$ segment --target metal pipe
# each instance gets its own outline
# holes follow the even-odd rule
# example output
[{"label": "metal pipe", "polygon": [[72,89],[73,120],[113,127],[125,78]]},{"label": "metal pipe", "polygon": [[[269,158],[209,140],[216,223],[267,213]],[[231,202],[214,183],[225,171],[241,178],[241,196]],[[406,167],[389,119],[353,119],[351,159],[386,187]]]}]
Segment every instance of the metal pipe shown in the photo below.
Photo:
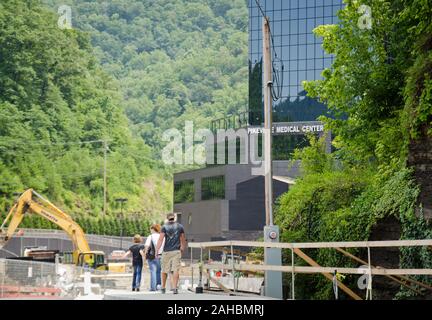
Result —
[{"label": "metal pipe", "polygon": [[[210,287],[210,271],[208,270],[206,270],[207,274],[207,288],[209,291]],[[211,249],[209,249],[208,252],[208,263],[210,263],[211,259]]]},{"label": "metal pipe", "polygon": [[202,287],[202,274],[203,264],[204,266],[203,261],[203,248],[201,248],[200,253],[200,270],[199,270],[200,272],[199,285],[197,286]]},{"label": "metal pipe", "polygon": [[[1,294],[2,299],[4,295],[4,289],[5,277],[5,273],[6,272],[2,273],[2,279]],[[4,270],[6,270],[6,266],[4,262]]]},{"label": "metal pipe", "polygon": [[233,247],[231,244],[231,249],[232,269],[233,285],[233,289],[235,293],[237,290],[235,283],[235,269],[234,254]]},{"label": "metal pipe", "polygon": [[193,291],[193,283],[194,279],[193,274],[194,273],[193,270],[194,269],[193,264],[193,249],[191,246],[191,288]]},{"label": "metal pipe", "polygon": [[264,16],[263,21],[263,52],[264,82],[263,80],[264,88],[264,146],[265,190],[265,202],[266,224],[272,226],[273,224],[273,204],[272,157],[272,104],[273,100],[271,91],[272,85],[272,62],[270,40],[270,33],[269,18]]},{"label": "metal pipe", "polygon": [[371,266],[371,258],[370,247],[367,247],[368,253],[368,279],[367,292],[369,295],[369,300],[372,300],[372,283]]},{"label": "metal pipe", "polygon": [[292,277],[291,282],[292,296],[292,300],[295,300],[295,279],[294,262],[294,257],[295,259],[294,251],[295,250],[291,249],[292,268],[292,272],[291,277]]},{"label": "metal pipe", "polygon": [[104,282],[103,289],[103,293],[105,293],[106,289],[106,283],[107,273],[105,273],[104,280],[103,284]]}]

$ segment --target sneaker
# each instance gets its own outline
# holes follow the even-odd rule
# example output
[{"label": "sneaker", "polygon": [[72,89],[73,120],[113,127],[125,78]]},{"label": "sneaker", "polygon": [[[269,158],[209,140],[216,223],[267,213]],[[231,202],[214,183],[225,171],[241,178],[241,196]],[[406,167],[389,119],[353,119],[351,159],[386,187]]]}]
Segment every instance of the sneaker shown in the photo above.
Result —
[{"label": "sneaker", "polygon": [[178,294],[178,289],[177,288],[172,290],[173,292],[173,294]]},{"label": "sneaker", "polygon": [[140,290],[140,288],[136,288],[136,291],[139,292]]},{"label": "sneaker", "polygon": [[132,288],[132,291],[135,291],[135,288]]},{"label": "sneaker", "polygon": [[164,294],[166,293],[166,289],[165,288],[161,288],[161,293]]},{"label": "sneaker", "polygon": [[161,290],[161,286],[159,283],[156,288],[156,290]]}]

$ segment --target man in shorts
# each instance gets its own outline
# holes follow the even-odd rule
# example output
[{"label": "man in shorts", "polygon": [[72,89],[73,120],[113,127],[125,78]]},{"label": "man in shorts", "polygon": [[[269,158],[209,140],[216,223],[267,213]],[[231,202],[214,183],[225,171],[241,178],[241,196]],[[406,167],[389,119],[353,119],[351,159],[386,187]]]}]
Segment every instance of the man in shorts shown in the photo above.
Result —
[{"label": "man in shorts", "polygon": [[167,215],[167,220],[168,220],[162,228],[155,252],[158,252],[161,247],[164,240],[165,239],[161,261],[162,285],[161,292],[166,294],[166,282],[168,273],[171,273],[170,279],[171,283],[171,288],[174,294],[178,294],[179,271],[181,267],[181,255],[186,247],[186,240],[183,226],[179,223],[175,221],[175,215],[171,213]]}]

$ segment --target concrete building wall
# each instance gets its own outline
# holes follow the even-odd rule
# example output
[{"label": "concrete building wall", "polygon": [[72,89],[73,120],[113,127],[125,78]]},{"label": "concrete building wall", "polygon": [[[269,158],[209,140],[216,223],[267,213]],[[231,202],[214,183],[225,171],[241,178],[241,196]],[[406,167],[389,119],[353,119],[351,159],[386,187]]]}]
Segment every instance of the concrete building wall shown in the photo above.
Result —
[{"label": "concrete building wall", "polygon": [[212,236],[220,236],[223,231],[227,231],[228,223],[228,200],[210,200],[208,201],[203,201],[191,203],[177,204],[174,207],[175,212],[181,213],[181,222],[185,229],[185,231],[188,241],[210,241]]},{"label": "concrete building wall", "polygon": [[[229,212],[230,210],[229,230],[235,230],[249,231],[256,230],[263,230],[265,223],[265,202],[264,177],[260,176],[241,183],[237,187],[237,200],[233,201],[230,201]],[[273,180],[273,193],[275,199],[288,190],[288,185],[277,180]]]},{"label": "concrete building wall", "polygon": [[[246,238],[254,239],[256,232],[261,230],[265,223],[264,194],[264,177],[253,175],[252,165],[226,165],[222,166],[211,167],[174,174],[174,182],[189,180],[194,180],[194,202],[174,204],[174,211],[181,214],[181,222],[184,226],[189,241],[208,241],[214,238],[228,238],[236,239],[234,235],[232,238],[229,234],[235,235],[237,230],[243,232],[240,238]],[[225,176],[225,199],[201,201],[201,179],[221,175]],[[288,176],[295,179],[299,174],[299,163],[291,164],[287,161],[273,161],[273,176]],[[288,184],[274,180],[274,194],[275,198],[288,190]]]}]

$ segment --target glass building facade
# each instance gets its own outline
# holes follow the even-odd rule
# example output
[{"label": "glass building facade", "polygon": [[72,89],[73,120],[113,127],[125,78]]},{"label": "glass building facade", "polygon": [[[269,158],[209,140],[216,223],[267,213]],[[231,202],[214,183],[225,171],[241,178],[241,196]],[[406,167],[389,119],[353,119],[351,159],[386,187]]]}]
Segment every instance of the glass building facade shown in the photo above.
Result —
[{"label": "glass building facade", "polygon": [[[343,8],[342,0],[259,0],[265,13],[270,19],[270,25],[274,41],[274,51],[277,55],[275,66],[281,68],[280,58],[284,64],[281,98],[275,102],[273,111],[274,130],[272,151],[274,160],[273,167],[274,176],[296,179],[301,173],[297,164],[291,166],[287,160],[291,160],[294,149],[307,146],[308,140],[305,135],[306,130],[281,130],[285,128],[301,128],[313,126],[320,127],[314,134],[322,134],[323,124],[316,121],[320,115],[329,115],[327,107],[315,100],[307,97],[302,85],[303,80],[319,80],[324,68],[330,67],[334,57],[325,54],[322,48],[322,40],[314,35],[312,30],[319,25],[338,23],[337,11]],[[190,241],[201,241],[238,239],[240,230],[242,239],[255,240],[262,235],[262,229],[265,224],[265,201],[264,178],[253,173],[253,165],[250,161],[247,166],[223,165],[231,163],[227,139],[224,143],[219,141],[211,151],[214,155],[215,165],[207,164],[206,168],[174,174],[174,211],[179,213]],[[238,137],[228,139],[232,143],[236,138],[237,164],[246,146],[251,146],[255,139],[251,139],[252,135],[258,135],[258,157],[262,157],[262,134],[260,130],[263,124],[262,65],[262,31],[263,17],[254,0],[247,0],[249,8],[249,110],[243,113],[227,115],[223,118],[212,120],[211,127],[213,132],[222,129],[247,129],[246,139],[248,144],[241,144]],[[273,195],[275,199],[289,189],[288,183],[273,179]],[[219,149],[225,152],[225,163],[216,162]],[[331,137],[326,136],[326,151],[330,153]]]},{"label": "glass building facade", "polygon": [[[322,47],[322,39],[313,35],[313,29],[320,25],[338,23],[337,13],[343,6],[342,0],[258,0],[262,8],[270,20],[270,26],[273,39],[273,56],[277,55],[278,59],[274,59],[275,67],[279,69],[281,90],[281,98],[273,104],[273,122],[316,121],[319,116],[329,114],[326,106],[307,96],[301,83],[306,80],[315,80],[322,79],[321,72],[332,65],[333,57],[325,53]],[[262,67],[262,32],[263,16],[255,0],[249,0],[249,126],[260,126],[263,122]],[[307,139],[303,136],[286,135],[274,137],[273,153],[276,160],[288,160],[295,148],[307,145]]]}]

